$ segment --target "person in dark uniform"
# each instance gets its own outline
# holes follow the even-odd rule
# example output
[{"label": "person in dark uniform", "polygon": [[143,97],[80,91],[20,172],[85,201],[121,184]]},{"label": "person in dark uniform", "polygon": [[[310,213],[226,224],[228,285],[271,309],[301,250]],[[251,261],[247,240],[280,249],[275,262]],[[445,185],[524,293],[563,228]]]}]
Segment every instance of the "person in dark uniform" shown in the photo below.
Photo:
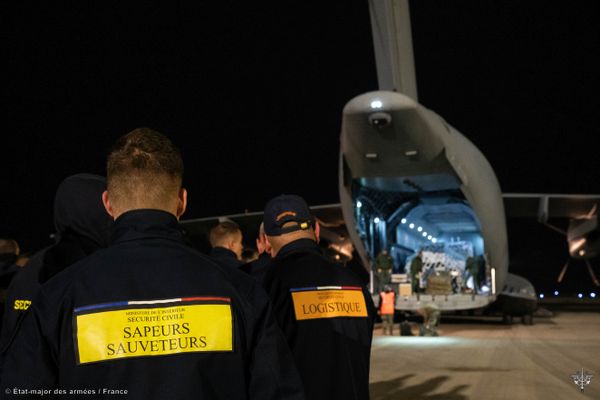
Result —
[{"label": "person in dark uniform", "polygon": [[473,292],[476,293],[478,292],[478,270],[479,266],[476,257],[470,256],[466,259],[465,266],[465,283],[471,276],[473,285]]},{"label": "person in dark uniform", "polygon": [[238,225],[230,221],[224,221],[215,226],[210,230],[209,239],[212,249],[209,256],[220,265],[233,268],[238,268],[242,265],[241,258],[243,247],[242,240],[243,238],[242,233]]},{"label": "person in dark uniform", "polygon": [[83,398],[83,389],[103,396],[119,394],[131,399],[303,399],[302,386],[289,349],[272,313],[267,296],[251,277],[234,269],[222,267],[184,243],[178,220],[186,208],[187,192],[182,186],[183,163],[179,152],[163,134],[141,127],[120,138],[109,155],[107,165],[107,190],[102,197],[105,208],[114,219],[110,246],[73,265],[44,284],[6,355],[0,390],[0,396],[13,397],[15,388],[61,390],[72,398]]},{"label": "person in dark uniform", "polygon": [[17,262],[19,257],[20,249],[18,244],[15,240],[6,238],[0,238],[0,320],[2,319],[4,311],[7,294],[7,290],[11,282],[19,269]]},{"label": "person in dark uniform", "polygon": [[19,272],[9,287],[2,330],[0,338],[0,349],[4,350],[17,331],[18,325],[25,313],[32,303],[33,297],[42,285],[52,277],[77,261],[91,254],[97,250],[108,246],[110,228],[112,220],[105,210],[102,203],[102,194],[106,189],[106,181],[104,177],[90,174],[77,174],[68,177],[62,181],[57,190],[54,202],[54,220],[56,232],[56,243],[37,252]]},{"label": "person in dark uniform", "polygon": [[420,293],[420,284],[419,279],[422,272],[423,266],[422,256],[424,251],[420,250],[417,254],[413,259],[410,264],[410,271],[411,281],[412,293]]},{"label": "person in dark uniform", "polygon": [[241,267],[241,270],[253,276],[260,282],[262,282],[266,268],[272,260],[271,253],[271,247],[266,237],[264,230],[264,222],[261,222],[259,229],[259,233],[256,240],[256,244],[259,255],[258,259],[245,264]]},{"label": "person in dark uniform", "polygon": [[384,290],[385,286],[391,283],[391,276],[393,269],[393,260],[386,249],[384,247],[378,255],[375,260],[375,270],[377,278],[378,286],[378,291],[380,292]]},{"label": "person in dark uniform", "polygon": [[317,244],[319,228],[302,197],[294,195],[281,195],[268,202],[264,211],[264,229],[272,249],[273,261],[267,268],[263,283],[272,302],[278,322],[286,337],[293,354],[303,382],[307,399],[368,399],[370,352],[375,312],[373,303],[361,280],[350,270],[325,258]]}]

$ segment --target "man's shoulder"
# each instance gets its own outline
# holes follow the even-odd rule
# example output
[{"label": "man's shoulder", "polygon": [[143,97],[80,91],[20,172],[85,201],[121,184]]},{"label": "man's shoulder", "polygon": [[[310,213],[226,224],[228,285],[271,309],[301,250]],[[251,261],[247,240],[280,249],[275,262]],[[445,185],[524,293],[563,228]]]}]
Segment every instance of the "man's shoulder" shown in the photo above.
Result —
[{"label": "man's shoulder", "polygon": [[291,285],[302,282],[314,282],[315,285],[333,285],[331,284],[345,285],[362,286],[362,283],[358,276],[352,271],[340,264],[327,259],[324,255],[313,252],[296,252],[288,255],[279,259],[275,258],[272,264],[270,264],[268,273],[271,279],[278,279],[283,281],[287,281]]}]

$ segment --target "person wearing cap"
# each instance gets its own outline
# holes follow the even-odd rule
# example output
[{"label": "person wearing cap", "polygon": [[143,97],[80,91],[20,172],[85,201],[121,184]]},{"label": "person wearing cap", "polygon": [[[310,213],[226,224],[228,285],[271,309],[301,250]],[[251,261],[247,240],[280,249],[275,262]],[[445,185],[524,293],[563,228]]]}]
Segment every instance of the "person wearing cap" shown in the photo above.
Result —
[{"label": "person wearing cap", "polygon": [[[76,263],[44,284],[23,320],[19,331],[6,356],[0,384],[0,398],[20,397],[19,389],[51,396],[60,393],[70,398],[103,397],[147,400],[156,399],[211,399],[304,400],[302,384],[291,353],[273,315],[267,295],[254,279],[235,269],[222,267],[186,244],[178,220],[187,206],[187,191],[182,187],[183,161],[179,151],[167,137],[151,129],[139,128],[121,137],[112,149],[107,162],[107,190],[101,195],[105,209],[114,219],[109,247]],[[23,398],[39,397],[32,394]]]},{"label": "person wearing cap", "polygon": [[318,246],[319,226],[304,200],[296,195],[281,195],[269,201],[264,209],[264,228],[273,258],[265,273],[263,283],[274,308],[277,320],[286,337],[302,379],[307,399],[369,399],[369,375],[370,355],[375,309],[371,298],[359,277],[349,270],[326,259]]}]

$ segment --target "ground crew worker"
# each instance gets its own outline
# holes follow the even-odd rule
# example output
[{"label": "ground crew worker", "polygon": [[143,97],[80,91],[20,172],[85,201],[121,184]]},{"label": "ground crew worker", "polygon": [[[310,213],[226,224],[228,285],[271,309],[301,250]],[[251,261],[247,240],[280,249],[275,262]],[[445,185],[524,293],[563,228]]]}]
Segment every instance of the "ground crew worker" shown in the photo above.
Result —
[{"label": "ground crew worker", "polygon": [[60,391],[75,398],[85,398],[84,394],[126,395],[127,399],[303,399],[302,387],[290,352],[273,316],[267,297],[252,278],[239,271],[223,268],[185,244],[178,220],[186,208],[187,192],[181,187],[183,167],[180,153],[166,137],[149,129],[142,128],[133,131],[118,140],[107,160],[107,191],[103,193],[103,202],[109,214],[115,218],[109,247],[75,264],[46,283],[24,319],[21,329],[6,356],[0,394],[10,398],[17,389]]},{"label": "ground crew worker", "polygon": [[479,262],[477,258],[471,256],[466,259],[465,265],[465,269],[468,274],[464,281],[467,282],[469,275],[472,279],[473,285],[473,289],[474,293],[478,293],[479,289]]},{"label": "ground crew worker", "polygon": [[439,324],[441,316],[441,312],[435,303],[429,303],[422,305],[424,306],[416,311],[423,316],[423,324],[419,328],[420,336],[438,336],[437,327]]},{"label": "ground crew worker", "polygon": [[264,211],[264,229],[272,249],[273,261],[267,268],[263,283],[270,297],[279,323],[291,348],[303,382],[307,399],[369,399],[369,373],[370,351],[375,311],[371,298],[359,278],[350,270],[325,258],[317,244],[319,228],[303,199],[295,195],[281,195],[268,202]]},{"label": "ground crew worker", "polygon": [[412,259],[410,266],[410,270],[412,289],[412,293],[418,293],[420,290],[419,280],[421,272],[423,267],[422,256],[423,253],[421,249],[416,256]]},{"label": "ground crew worker", "polygon": [[384,248],[377,256],[375,262],[376,273],[378,278],[378,283],[379,291],[383,290],[384,287],[391,282],[391,277],[393,266],[393,261],[391,257],[388,253],[387,249]]},{"label": "ground crew worker", "polygon": [[212,259],[222,266],[236,268],[240,267],[242,264],[241,257],[243,249],[242,239],[243,239],[242,233],[238,225],[231,221],[225,221],[220,223],[211,229],[209,235],[209,239],[212,249],[209,255]]},{"label": "ground crew worker", "polygon": [[380,294],[379,312],[382,320],[383,326],[383,333],[385,336],[388,329],[390,335],[393,335],[393,325],[395,306],[395,292],[391,290],[391,286],[386,285],[384,289]]},{"label": "ground crew worker", "polygon": [[9,287],[0,343],[0,349],[4,350],[14,336],[21,319],[34,300],[33,297],[42,285],[52,277],[77,261],[108,245],[110,228],[112,220],[105,210],[102,203],[102,194],[106,189],[106,181],[104,177],[90,174],[77,174],[68,177],[62,181],[56,192],[54,203],[54,221],[56,232],[56,243],[37,252],[32,257],[25,267],[20,270]]}]

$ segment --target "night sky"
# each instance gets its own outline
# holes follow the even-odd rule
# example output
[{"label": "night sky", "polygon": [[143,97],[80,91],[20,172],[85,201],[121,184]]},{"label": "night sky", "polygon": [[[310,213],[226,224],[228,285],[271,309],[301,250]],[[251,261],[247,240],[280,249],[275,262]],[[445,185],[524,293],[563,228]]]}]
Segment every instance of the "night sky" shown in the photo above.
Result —
[{"label": "night sky", "polygon": [[[186,168],[185,184],[191,194],[187,218],[261,210],[267,199],[282,192],[302,194],[312,205],[338,202],[337,171],[341,111],[345,103],[358,94],[378,89],[367,1],[295,2],[169,2],[162,5],[107,1],[27,4],[18,1],[5,6],[4,75],[4,119],[0,235],[15,237],[26,251],[34,251],[46,243],[52,230],[52,204],[55,188],[66,176],[81,172],[104,174],[105,155],[116,138],[138,126],[148,126],[167,134],[182,150]],[[599,83],[600,5],[595,1],[566,2],[465,0],[448,2],[422,0],[410,2],[419,101],[446,119],[480,148],[492,163],[504,192],[600,193],[600,164],[596,145],[600,120],[598,95]],[[560,252],[550,261],[557,274],[567,255]]]}]

